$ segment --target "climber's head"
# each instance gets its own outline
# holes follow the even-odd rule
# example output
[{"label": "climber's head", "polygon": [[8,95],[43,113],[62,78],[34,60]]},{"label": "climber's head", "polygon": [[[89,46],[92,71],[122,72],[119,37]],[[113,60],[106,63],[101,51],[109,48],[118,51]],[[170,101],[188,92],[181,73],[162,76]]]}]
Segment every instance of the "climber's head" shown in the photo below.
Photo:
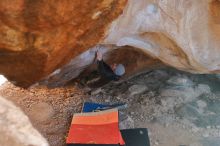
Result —
[{"label": "climber's head", "polygon": [[117,64],[115,63],[111,65],[112,70],[113,70],[116,75],[121,76],[125,74],[125,69],[124,65],[120,64]]}]

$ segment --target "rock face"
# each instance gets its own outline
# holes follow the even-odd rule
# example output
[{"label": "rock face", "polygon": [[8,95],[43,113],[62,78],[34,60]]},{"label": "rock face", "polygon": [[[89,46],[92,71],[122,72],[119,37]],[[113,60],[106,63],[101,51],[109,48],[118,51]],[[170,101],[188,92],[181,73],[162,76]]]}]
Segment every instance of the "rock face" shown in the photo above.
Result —
[{"label": "rock face", "polygon": [[[80,54],[97,44],[111,45],[106,52],[116,49],[120,49],[125,46],[129,46],[146,54],[150,55],[153,59],[157,59],[166,64],[185,71],[197,73],[216,73],[220,71],[220,47],[220,0],[214,0],[151,0],[97,0],[71,1],[65,0],[60,2],[41,0],[37,1],[25,0],[16,0],[13,4],[5,0],[0,1],[0,20],[1,25],[0,40],[0,72],[12,81],[16,81],[17,85],[27,86],[45,77],[55,70],[63,66],[65,66],[58,71],[63,73],[63,68],[72,67],[72,74],[78,75],[93,62],[94,52],[86,55]],[[80,69],[74,67],[70,64],[80,64]],[[137,56],[129,58],[131,62]],[[82,59],[80,63],[78,61],[77,57]],[[110,54],[108,57],[113,58]],[[125,52],[122,56],[126,56]]]},{"label": "rock face", "polygon": [[9,80],[14,81],[15,84],[22,86],[28,86],[39,80],[63,65],[70,61],[70,59],[78,55],[90,47],[98,43],[104,36],[105,30],[109,25],[122,11],[126,3],[126,0],[85,0],[81,1],[75,0],[64,0],[60,1],[52,0],[40,0],[36,1],[30,0],[16,0],[12,2],[5,0],[1,0],[0,5],[0,64],[0,73],[6,76]]},{"label": "rock face", "polygon": [[1,133],[0,140],[0,144],[6,146],[32,146],[49,146],[47,142],[38,131],[34,128],[26,115],[18,108],[12,103],[8,101],[2,97],[0,97],[0,135]]},{"label": "rock face", "polygon": [[68,64],[52,73],[48,78],[43,81],[43,84],[49,85],[50,87],[63,86],[69,81],[75,78],[81,74],[82,78],[84,76],[88,76],[92,71],[97,70],[97,67],[95,59],[95,53],[98,49],[104,54],[103,58],[108,64],[115,63],[123,63],[126,69],[126,74],[122,77],[126,78],[141,72],[152,69],[158,67],[160,67],[161,63],[158,59],[154,59],[152,58],[148,55],[139,50],[132,47],[128,47],[128,46],[119,48],[115,46],[109,45],[97,45],[97,46],[83,53],[70,61]]},{"label": "rock face", "polygon": [[220,59],[219,55],[220,49],[220,0],[187,0],[189,1],[181,0],[159,0],[155,2],[148,0],[147,1],[141,0],[130,0],[122,15],[113,23],[111,28],[108,33],[108,37],[103,41],[106,43],[116,44],[119,46],[129,45],[140,49],[154,57],[155,57],[167,64],[182,70],[201,73],[219,72],[220,66]]}]

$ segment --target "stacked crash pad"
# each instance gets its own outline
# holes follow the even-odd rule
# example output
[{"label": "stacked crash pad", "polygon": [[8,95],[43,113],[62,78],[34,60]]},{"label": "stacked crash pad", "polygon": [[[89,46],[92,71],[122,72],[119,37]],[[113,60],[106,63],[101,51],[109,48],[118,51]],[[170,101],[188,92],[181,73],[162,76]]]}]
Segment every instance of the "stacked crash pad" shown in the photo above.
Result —
[{"label": "stacked crash pad", "polygon": [[111,109],[113,110],[100,111],[102,112],[85,113],[75,114],[73,117],[69,134],[67,141],[68,144],[107,144],[116,145],[121,144],[119,145],[124,145],[124,142],[121,135],[120,131],[118,127],[118,113],[117,109]]},{"label": "stacked crash pad", "polygon": [[96,111],[101,108],[102,109],[108,107],[118,107],[115,105],[103,105],[94,103],[88,104],[90,103],[86,103],[83,107],[83,111],[88,113],[80,113],[74,114],[66,142],[68,146],[125,146],[150,146],[147,131],[147,129],[128,129],[120,131],[118,126],[119,124],[119,120],[118,109],[116,108],[95,112],[87,112],[90,111]]}]

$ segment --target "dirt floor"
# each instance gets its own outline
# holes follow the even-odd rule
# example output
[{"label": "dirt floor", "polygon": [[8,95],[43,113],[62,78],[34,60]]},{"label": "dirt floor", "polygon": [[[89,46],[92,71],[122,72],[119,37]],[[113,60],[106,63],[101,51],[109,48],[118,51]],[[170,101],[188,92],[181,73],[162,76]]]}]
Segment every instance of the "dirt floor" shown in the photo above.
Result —
[{"label": "dirt floor", "polygon": [[137,127],[144,128],[148,128],[151,146],[220,146],[220,79],[214,75],[195,75],[168,68],[164,68],[151,71],[121,82],[111,82],[104,86],[98,88],[92,89],[88,87],[83,87],[76,83],[73,85],[59,88],[49,89],[43,86],[36,86],[26,90],[16,87],[9,83],[4,84],[0,89],[0,95],[12,101],[22,108],[29,117],[33,124],[48,140],[51,146],[60,146],[65,145],[65,140],[71,120],[72,115],[77,112],[80,112],[84,101],[91,101],[99,103],[105,103],[109,104],[118,103],[125,103],[127,107],[119,111],[120,125],[120,129],[124,129]]},{"label": "dirt floor", "polygon": [[34,127],[36,127],[48,141],[51,146],[65,146],[65,139],[68,132],[68,129],[70,125],[73,113],[80,112],[85,94],[75,86],[71,86],[63,88],[47,89],[49,88],[41,86],[31,88],[26,90],[15,86],[9,83],[5,83],[0,89],[0,95],[12,101],[22,109],[29,117]]}]

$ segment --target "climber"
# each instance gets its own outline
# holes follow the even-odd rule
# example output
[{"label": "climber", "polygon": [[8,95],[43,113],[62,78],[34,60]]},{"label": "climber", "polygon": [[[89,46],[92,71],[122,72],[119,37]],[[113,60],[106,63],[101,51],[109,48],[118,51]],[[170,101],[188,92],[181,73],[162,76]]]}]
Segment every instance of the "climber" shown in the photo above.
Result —
[{"label": "climber", "polygon": [[121,64],[115,64],[115,63],[110,66],[103,61],[103,56],[101,52],[99,51],[97,51],[96,56],[98,66],[98,70],[102,77],[103,77],[109,80],[113,80],[115,81],[119,80],[121,76],[125,73],[125,69],[123,65]]}]

